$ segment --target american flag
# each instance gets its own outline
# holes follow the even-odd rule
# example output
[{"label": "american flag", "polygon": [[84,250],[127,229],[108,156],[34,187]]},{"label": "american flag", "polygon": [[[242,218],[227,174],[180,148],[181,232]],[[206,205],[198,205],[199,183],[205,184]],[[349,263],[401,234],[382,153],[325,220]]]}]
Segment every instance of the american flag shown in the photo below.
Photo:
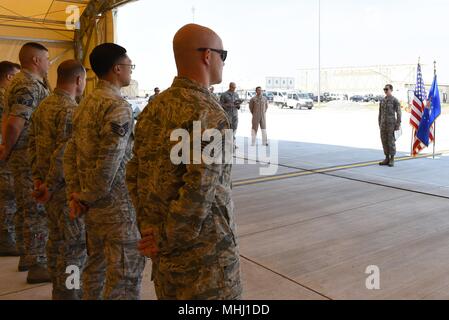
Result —
[{"label": "american flag", "polygon": [[[414,130],[413,142],[412,155],[415,156],[426,147],[416,136],[418,131],[419,125],[421,121],[425,105],[426,96],[427,96],[421,70],[421,66],[422,65],[418,64],[417,73],[417,83],[415,88],[412,106],[411,111],[410,123]],[[430,141],[433,142],[434,138],[433,131],[433,127],[431,127]]]}]

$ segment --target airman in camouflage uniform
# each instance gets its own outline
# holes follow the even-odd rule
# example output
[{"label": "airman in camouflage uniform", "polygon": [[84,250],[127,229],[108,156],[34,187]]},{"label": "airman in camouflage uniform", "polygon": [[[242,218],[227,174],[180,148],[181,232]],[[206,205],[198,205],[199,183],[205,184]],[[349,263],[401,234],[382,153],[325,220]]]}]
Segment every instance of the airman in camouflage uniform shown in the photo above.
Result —
[{"label": "airman in camouflage uniform", "polygon": [[48,232],[46,214],[43,206],[37,204],[33,198],[32,193],[34,189],[28,153],[29,128],[31,116],[42,100],[48,96],[50,91],[45,79],[45,75],[49,66],[48,50],[40,44],[28,43],[22,47],[19,57],[22,67],[22,71],[16,75],[6,92],[6,103],[4,116],[8,116],[8,123],[5,140],[6,145],[0,159],[6,159],[14,178],[14,189],[19,210],[16,215],[16,238],[21,260],[19,264],[19,271],[25,271],[29,269],[27,283],[38,283],[50,281],[47,269],[45,247]]},{"label": "airman in camouflage uniform", "polygon": [[[5,163],[0,163],[0,256],[19,256],[16,246],[14,220],[14,216],[16,212],[16,205],[14,192],[13,179],[11,172]],[[2,61],[0,64],[0,127],[3,128],[2,121],[2,116],[4,108],[6,87],[9,85],[14,75],[20,71],[20,65],[15,64],[8,61]],[[0,130],[0,140],[2,140],[2,135]]]},{"label": "airman in camouflage uniform", "polygon": [[[211,30],[194,24],[183,27],[175,36],[174,49],[178,67],[178,75],[169,89],[163,92],[150,108],[145,109],[138,120],[134,156],[127,168],[127,180],[129,189],[138,212],[138,219],[143,238],[139,247],[142,253],[151,257],[153,268],[153,278],[158,299],[239,299],[242,292],[238,244],[235,236],[234,207],[231,188],[231,175],[232,163],[220,161],[216,164],[175,164],[171,158],[171,151],[177,142],[170,142],[173,130],[182,129],[192,137],[195,120],[201,122],[201,130],[216,129],[223,138],[219,149],[232,151],[232,136],[224,140],[225,130],[232,129],[227,115],[208,89],[208,85],[220,83],[225,58],[208,49],[197,54],[195,48],[213,48],[220,51],[223,45],[220,38]],[[201,69],[202,62],[209,59],[209,69]],[[210,144],[202,142],[203,151]],[[190,80],[195,77],[203,82]]]},{"label": "airman in camouflage uniform", "polygon": [[54,300],[76,300],[81,298],[81,290],[72,290],[66,287],[67,274],[65,269],[69,266],[76,266],[82,271],[86,257],[86,248],[84,224],[81,217],[71,222],[69,218],[69,210],[66,198],[66,192],[62,162],[63,155],[67,141],[71,135],[72,127],[72,115],[77,106],[75,97],[81,95],[84,89],[86,73],[84,67],[78,62],[71,59],[62,63],[58,69],[58,86],[51,95],[42,102],[31,118],[29,149],[34,181],[43,181],[36,196],[37,201],[46,202],[46,210],[48,217],[49,238],[47,244],[48,269],[53,283],[53,291],[52,296]]},{"label": "airman in camouflage uniform", "polygon": [[83,100],[75,112],[73,124],[73,133],[64,154],[64,171],[67,184],[67,192],[72,207],[86,208],[85,217],[87,240],[88,259],[83,272],[83,299],[139,299],[142,275],[146,259],[140,255],[137,246],[140,236],[133,207],[127,189],[125,179],[125,166],[131,156],[133,141],[133,127],[132,108],[121,95],[120,87],[129,85],[132,66],[124,48],[111,43],[107,43],[96,47],[90,55],[91,67],[100,79],[94,91]]},{"label": "airman in camouflage uniform", "polygon": [[380,101],[379,110],[379,115],[378,119],[380,130],[382,143],[384,152],[386,159],[378,164],[383,165],[387,165],[393,168],[394,164],[394,158],[396,154],[396,148],[395,137],[394,132],[400,129],[401,123],[401,107],[399,102],[397,98],[392,95],[393,91],[393,85],[387,85],[384,89],[386,96],[383,100]]},{"label": "airman in camouflage uniform", "polygon": [[226,112],[228,116],[231,123],[232,128],[236,133],[238,126],[238,111],[240,108],[241,100],[240,102],[239,95],[235,92],[236,88],[236,83],[231,82],[229,86],[229,90],[223,93],[220,97],[220,103],[223,108]]}]

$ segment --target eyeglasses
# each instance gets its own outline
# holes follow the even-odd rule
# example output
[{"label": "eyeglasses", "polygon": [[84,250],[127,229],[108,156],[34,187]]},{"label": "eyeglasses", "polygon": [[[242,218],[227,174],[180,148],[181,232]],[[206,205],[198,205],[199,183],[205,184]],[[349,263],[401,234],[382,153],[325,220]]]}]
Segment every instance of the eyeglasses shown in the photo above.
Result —
[{"label": "eyeglasses", "polygon": [[224,63],[227,57],[228,51],[219,49],[207,48],[199,48],[196,50],[201,51],[203,51],[210,50],[214,52],[219,53],[221,58]]},{"label": "eyeglasses", "polygon": [[119,65],[129,66],[131,70],[134,70],[136,66],[135,64],[116,64]]},{"label": "eyeglasses", "polygon": [[384,91],[387,92],[389,91],[389,88],[384,88]]}]

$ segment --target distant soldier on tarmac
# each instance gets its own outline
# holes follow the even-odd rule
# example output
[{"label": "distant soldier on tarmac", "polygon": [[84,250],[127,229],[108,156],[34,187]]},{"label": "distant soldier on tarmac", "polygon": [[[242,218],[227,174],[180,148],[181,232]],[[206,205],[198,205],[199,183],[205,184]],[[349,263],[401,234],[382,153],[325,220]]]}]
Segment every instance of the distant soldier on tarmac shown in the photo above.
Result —
[{"label": "distant soldier on tarmac", "polygon": [[400,129],[401,123],[401,107],[398,99],[393,96],[393,87],[391,84],[387,84],[384,89],[386,95],[384,99],[380,101],[378,121],[381,135],[381,139],[386,159],[378,164],[384,166],[394,167],[394,158],[396,154],[396,148],[394,132]]}]

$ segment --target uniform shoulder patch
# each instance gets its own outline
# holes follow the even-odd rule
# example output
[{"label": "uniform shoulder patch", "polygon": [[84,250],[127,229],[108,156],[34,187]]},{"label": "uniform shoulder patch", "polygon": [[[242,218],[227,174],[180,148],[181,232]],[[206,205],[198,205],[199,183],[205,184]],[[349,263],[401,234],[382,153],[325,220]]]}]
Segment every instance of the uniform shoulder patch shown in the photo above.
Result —
[{"label": "uniform shoulder patch", "polygon": [[120,124],[113,122],[111,122],[111,129],[113,133],[123,137],[128,133],[129,129],[129,122],[128,122],[124,124]]},{"label": "uniform shoulder patch", "polygon": [[34,99],[32,94],[29,88],[25,87],[20,87],[15,93],[15,99],[17,104],[26,105],[24,106],[32,107],[34,102]]}]

